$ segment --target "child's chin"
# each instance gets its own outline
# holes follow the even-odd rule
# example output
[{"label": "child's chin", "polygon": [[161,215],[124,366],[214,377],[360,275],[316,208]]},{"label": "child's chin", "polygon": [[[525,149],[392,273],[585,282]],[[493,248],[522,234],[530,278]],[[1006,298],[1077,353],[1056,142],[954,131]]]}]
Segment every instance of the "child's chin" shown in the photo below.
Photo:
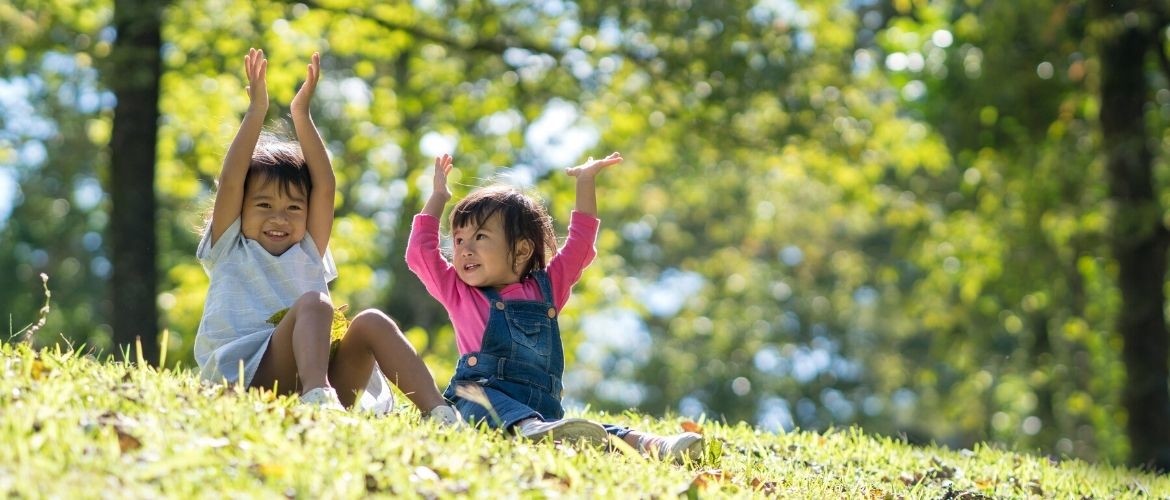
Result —
[{"label": "child's chin", "polygon": [[461,280],[466,284],[473,287],[482,287],[489,286],[483,280],[476,277],[460,276]]},{"label": "child's chin", "polygon": [[277,247],[267,246],[265,248],[271,255],[279,257],[289,250],[292,246],[291,243],[290,245]]}]

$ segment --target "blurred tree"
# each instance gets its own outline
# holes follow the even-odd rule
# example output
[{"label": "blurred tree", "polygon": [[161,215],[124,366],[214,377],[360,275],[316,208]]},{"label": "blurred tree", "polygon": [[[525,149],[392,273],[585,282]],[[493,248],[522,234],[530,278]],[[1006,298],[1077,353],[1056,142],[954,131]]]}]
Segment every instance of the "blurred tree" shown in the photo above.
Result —
[{"label": "blurred tree", "polygon": [[35,314],[43,300],[39,273],[50,275],[49,286],[53,291],[52,311],[44,328],[38,332],[38,342],[68,341],[79,347],[102,350],[110,348],[109,308],[107,282],[112,267],[104,245],[108,205],[99,172],[107,158],[104,148],[110,137],[109,114],[112,97],[104,88],[95,62],[109,53],[113,37],[103,29],[108,25],[111,12],[107,2],[81,0],[55,3],[15,1],[0,5],[0,87],[0,173],[16,184],[14,196],[1,200],[12,212],[0,225],[0,304],[12,333],[36,319]]},{"label": "blurred tree", "polygon": [[1122,359],[1126,366],[1127,377],[1122,398],[1128,415],[1126,427],[1130,442],[1132,463],[1170,472],[1170,338],[1165,318],[1166,300],[1165,293],[1167,254],[1170,236],[1166,226],[1166,209],[1157,197],[1148,121],[1144,117],[1151,102],[1150,75],[1161,69],[1161,88],[1165,93],[1170,75],[1170,7],[1163,2],[1130,1],[1126,2],[1095,1],[1093,5],[1095,22],[1093,26],[1099,45],[1101,62],[1100,117],[1110,196],[1114,206],[1112,237],[1113,256],[1117,261],[1122,304],[1116,325],[1123,340]]},{"label": "blurred tree", "polygon": [[155,186],[156,156],[159,116],[158,104],[161,73],[161,21],[166,2],[151,0],[115,0],[113,16],[113,27],[116,37],[104,76],[116,99],[109,149],[110,174],[108,187],[111,197],[109,236],[113,261],[110,283],[113,311],[113,340],[120,353],[130,353],[139,339],[143,358],[152,362],[159,360],[157,295],[158,275]]},{"label": "blurred tree", "polygon": [[[1011,438],[1025,444],[1088,457],[1118,441],[1109,431],[1116,412],[1108,409],[1119,386],[1121,373],[1106,339],[1113,309],[1089,306],[1088,296],[1106,297],[1113,284],[1102,280],[1101,262],[1093,257],[1105,253],[1103,172],[1087,152],[1094,143],[1082,40],[1084,13],[1074,3],[1039,1],[1024,9],[1000,3],[916,5],[898,1],[876,7],[877,17],[886,20],[874,40],[903,95],[905,111],[926,121],[943,136],[955,162],[946,174],[917,184],[941,215],[932,223],[909,227],[900,237],[904,249],[924,275],[912,284],[905,311],[920,319],[912,356],[916,392],[940,401],[959,399],[965,404],[946,404],[921,419],[929,425],[948,426],[957,421],[966,441]],[[1079,431],[1087,425],[1101,426],[1091,437]],[[1090,410],[1078,402],[1087,398],[1099,403]],[[987,84],[1012,80],[1011,87]]]},{"label": "blurred tree", "polygon": [[[894,1],[880,8],[892,20],[877,39],[890,53],[886,65],[903,68],[903,92],[924,92],[906,106],[943,132],[962,169],[961,185],[942,201],[950,221],[908,238],[922,246],[917,258],[927,273],[910,305],[933,324],[936,348],[908,358],[946,362],[947,368],[922,365],[923,373],[955,373],[951,391],[944,379],[929,376],[918,391],[929,394],[931,386],[988,402],[985,410],[972,413],[959,406],[934,415],[982,423],[979,439],[1024,435],[1021,442],[1083,457],[1122,455],[1127,445],[1117,438],[1118,405],[1125,404],[1131,461],[1147,465],[1155,460],[1150,451],[1165,433],[1165,402],[1166,333],[1162,311],[1165,251],[1134,241],[1135,235],[1148,235],[1154,242],[1165,229],[1153,193],[1161,189],[1151,175],[1152,155],[1125,154],[1127,169],[1089,153],[1098,148],[1112,156],[1117,141],[1146,145],[1144,127],[1165,132],[1165,120],[1144,82],[1155,82],[1166,93],[1166,77],[1158,77],[1158,59],[1164,60],[1166,16],[1151,5],[1111,5],[1092,16],[1083,2],[1037,1],[1026,7],[996,3],[920,5]],[[1142,19],[1133,29],[1145,32],[1144,48],[1126,45],[1124,62],[1109,61],[1117,27]],[[971,351],[1004,357],[984,357],[973,369],[986,371],[988,378],[969,370]],[[1113,338],[1115,329],[1125,339],[1121,360]],[[987,86],[987,81],[1012,81],[1011,86]],[[940,52],[940,38],[953,48]],[[1112,245],[1116,265],[1106,259]],[[937,314],[942,309],[961,313],[949,316]],[[1118,81],[1132,85],[1117,93]],[[967,243],[953,247],[959,234]],[[916,55],[919,40],[928,40]],[[1146,214],[1140,223],[1132,214]]]}]

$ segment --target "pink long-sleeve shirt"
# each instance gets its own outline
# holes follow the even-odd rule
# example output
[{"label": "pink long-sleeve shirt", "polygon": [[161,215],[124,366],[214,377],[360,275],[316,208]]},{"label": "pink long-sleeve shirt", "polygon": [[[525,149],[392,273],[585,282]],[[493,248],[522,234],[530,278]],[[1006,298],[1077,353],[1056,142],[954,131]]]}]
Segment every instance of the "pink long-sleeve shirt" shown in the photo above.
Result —
[{"label": "pink long-sleeve shirt", "polygon": [[[490,311],[489,301],[478,288],[468,285],[461,280],[453,267],[440,251],[439,218],[426,214],[417,214],[414,218],[406,252],[407,267],[418,276],[430,294],[442,304],[450,316],[455,331],[457,346],[461,355],[480,350]],[[555,308],[560,311],[570,297],[571,289],[596,255],[595,242],[600,222],[597,218],[581,212],[572,211],[567,239],[546,269],[550,279]],[[499,293],[504,300],[543,300],[538,284],[534,278],[527,277],[519,282],[505,286]]]}]

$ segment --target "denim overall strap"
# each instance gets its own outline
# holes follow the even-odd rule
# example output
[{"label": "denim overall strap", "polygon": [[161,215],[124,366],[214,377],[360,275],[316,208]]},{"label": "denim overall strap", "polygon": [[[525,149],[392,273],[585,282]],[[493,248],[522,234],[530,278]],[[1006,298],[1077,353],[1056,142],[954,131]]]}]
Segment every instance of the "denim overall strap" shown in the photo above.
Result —
[{"label": "denim overall strap", "polygon": [[551,281],[546,271],[542,270],[537,270],[532,273],[533,277],[537,282],[545,302],[551,305],[555,308],[555,303],[553,298]]}]

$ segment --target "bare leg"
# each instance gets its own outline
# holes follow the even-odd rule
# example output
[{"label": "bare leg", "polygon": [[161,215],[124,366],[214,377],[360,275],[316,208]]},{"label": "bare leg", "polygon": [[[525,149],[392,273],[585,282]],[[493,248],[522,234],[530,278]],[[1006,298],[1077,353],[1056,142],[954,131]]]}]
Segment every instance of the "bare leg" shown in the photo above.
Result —
[{"label": "bare leg", "polygon": [[413,347],[390,317],[376,309],[367,309],[358,314],[353,320],[339,347],[329,371],[330,378],[336,386],[340,400],[347,406],[352,405],[357,391],[366,387],[375,359],[386,377],[393,383],[424,413],[438,406],[447,404],[439,392],[433,377]]},{"label": "bare leg", "polygon": [[330,329],[333,311],[331,300],[327,294],[310,292],[303,295],[294,303],[276,328],[251,384],[252,387],[278,388],[282,394],[299,393],[319,387],[328,387],[327,373]]}]

